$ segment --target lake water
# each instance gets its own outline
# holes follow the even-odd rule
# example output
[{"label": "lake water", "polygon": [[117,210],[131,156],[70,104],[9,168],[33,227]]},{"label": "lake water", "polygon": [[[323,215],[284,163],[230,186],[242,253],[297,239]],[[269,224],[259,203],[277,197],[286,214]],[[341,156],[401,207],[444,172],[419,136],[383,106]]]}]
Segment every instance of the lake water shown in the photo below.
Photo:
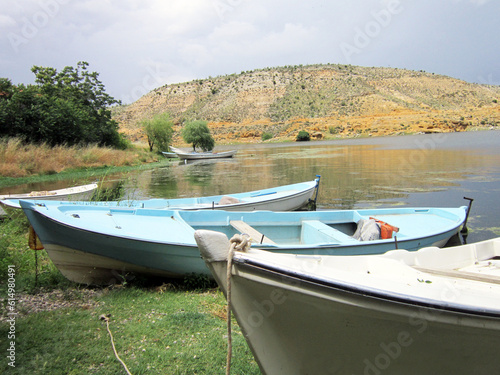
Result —
[{"label": "lake water", "polygon": [[[400,206],[425,207],[454,207],[468,204],[464,197],[474,198],[468,222],[469,234],[467,239],[469,243],[500,236],[500,131],[473,132],[355,139],[336,141],[320,141],[282,144],[256,144],[236,146],[238,152],[235,158],[230,159],[188,163],[172,161],[165,167],[143,171],[135,171],[125,175],[107,176],[107,184],[113,184],[120,180],[124,182],[125,198],[140,199],[150,197],[161,197],[168,198],[228,194],[312,180],[318,175],[322,175],[318,199],[318,209],[344,209]],[[235,147],[216,147],[220,151]],[[51,189],[45,184],[43,189]]]}]

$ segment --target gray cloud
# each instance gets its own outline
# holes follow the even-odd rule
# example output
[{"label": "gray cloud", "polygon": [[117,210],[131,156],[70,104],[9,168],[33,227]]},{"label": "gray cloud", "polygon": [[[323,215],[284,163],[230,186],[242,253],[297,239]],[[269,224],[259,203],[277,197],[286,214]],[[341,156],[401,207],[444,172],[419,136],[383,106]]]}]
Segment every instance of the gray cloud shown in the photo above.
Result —
[{"label": "gray cloud", "polygon": [[338,0],[334,1],[262,0],[126,0],[79,0],[8,0],[0,19],[0,76],[9,78],[15,83],[32,83],[34,78],[30,70],[33,65],[52,66],[59,69],[83,60],[90,62],[90,69],[97,71],[110,94],[128,102],[161,85],[273,66],[319,63],[337,63],[370,66],[386,66],[428,71],[474,82],[500,84],[499,46],[497,17],[500,12],[500,2],[488,0]]}]

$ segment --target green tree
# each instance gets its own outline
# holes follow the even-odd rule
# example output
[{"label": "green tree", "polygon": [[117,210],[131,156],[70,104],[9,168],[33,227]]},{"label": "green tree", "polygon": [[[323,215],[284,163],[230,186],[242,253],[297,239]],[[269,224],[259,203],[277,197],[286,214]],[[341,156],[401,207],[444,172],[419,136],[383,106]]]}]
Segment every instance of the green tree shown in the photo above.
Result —
[{"label": "green tree", "polygon": [[207,121],[200,120],[197,120],[186,123],[182,130],[182,136],[185,142],[193,144],[193,150],[196,151],[196,147],[200,148],[204,151],[210,151],[214,149],[215,143],[213,138],[207,125]]},{"label": "green tree", "polygon": [[172,139],[173,133],[173,123],[168,113],[163,113],[155,116],[151,119],[144,120],[140,123],[144,129],[147,137],[150,150],[151,152],[155,147],[159,151],[163,150],[167,151]]},{"label": "green tree", "polygon": [[19,137],[29,142],[46,142],[51,145],[64,144],[72,145],[93,143],[103,145],[125,148],[125,141],[118,132],[118,125],[111,117],[110,106],[119,102],[107,94],[103,85],[98,78],[98,73],[88,71],[88,62],[79,62],[76,67],[66,67],[60,72],[53,68],[34,66],[31,71],[35,74],[35,85],[25,85],[14,86],[5,78],[0,79],[0,136],[12,136]]}]

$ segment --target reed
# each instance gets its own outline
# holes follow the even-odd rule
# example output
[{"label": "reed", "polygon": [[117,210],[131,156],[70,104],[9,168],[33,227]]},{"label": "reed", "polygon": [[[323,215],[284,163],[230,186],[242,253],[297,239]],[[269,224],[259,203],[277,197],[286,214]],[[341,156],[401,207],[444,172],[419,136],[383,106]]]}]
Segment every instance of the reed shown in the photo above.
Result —
[{"label": "reed", "polygon": [[3,177],[25,177],[37,175],[42,175],[55,174],[67,170],[89,168],[105,166],[128,166],[137,165],[146,162],[151,162],[156,160],[156,155],[147,152],[147,150],[136,148],[125,150],[118,150],[107,147],[100,147],[96,145],[78,146],[58,146],[52,147],[45,143],[36,145],[30,144],[24,144],[21,140],[14,138],[8,139],[0,139],[0,175]]}]

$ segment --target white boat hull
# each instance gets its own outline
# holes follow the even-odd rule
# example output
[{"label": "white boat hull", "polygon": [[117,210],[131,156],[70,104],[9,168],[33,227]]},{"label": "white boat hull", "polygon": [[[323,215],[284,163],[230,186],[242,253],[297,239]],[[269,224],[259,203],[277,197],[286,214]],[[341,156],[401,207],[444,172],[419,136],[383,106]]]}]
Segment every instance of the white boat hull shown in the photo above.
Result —
[{"label": "white boat hull", "polygon": [[[239,261],[236,256],[233,265],[231,283],[231,306],[234,314],[263,374],[346,374],[394,375],[461,374],[492,374],[498,372],[498,349],[500,345],[500,305],[493,311],[479,307],[476,311],[453,305],[460,291],[452,281],[440,293],[450,301],[441,305],[411,302],[402,297],[378,294],[354,285],[329,283],[305,277],[301,273],[314,275],[311,269],[305,268],[301,271],[284,272],[249,263],[248,259]],[[226,270],[227,262],[206,255],[206,248],[212,246],[201,238],[197,231],[197,241],[204,257],[215,278],[225,294],[227,290]],[[499,300],[499,285],[491,289],[492,297]],[[429,280],[422,276],[423,289]]]},{"label": "white boat hull", "polygon": [[15,214],[15,210],[21,208],[19,204],[19,199],[38,200],[59,200],[63,201],[70,198],[73,200],[88,200],[98,187],[98,184],[94,183],[85,185],[49,191],[41,191],[28,193],[14,194],[8,194],[0,195],[0,216],[7,212],[12,215]]},{"label": "white boat hull", "polygon": [[213,159],[230,158],[234,156],[237,152],[237,150],[233,150],[220,152],[185,152],[179,149],[171,147],[171,150],[174,151],[177,156],[182,160],[198,160]]},{"label": "white boat hull", "polygon": [[[308,206],[310,202],[315,209],[316,199],[320,179],[319,175],[315,180],[307,182],[293,184],[247,192],[213,196],[201,197],[166,199],[157,198],[138,201],[133,200],[90,202],[72,200],[64,204],[73,205],[89,205],[113,207],[132,207],[156,209],[197,210],[253,211],[258,210],[288,211],[298,210]],[[16,208],[20,208],[18,200],[4,200],[2,204]],[[34,201],[41,204],[50,205],[63,204],[61,201],[54,201],[48,202],[44,199],[34,199]]]}]

